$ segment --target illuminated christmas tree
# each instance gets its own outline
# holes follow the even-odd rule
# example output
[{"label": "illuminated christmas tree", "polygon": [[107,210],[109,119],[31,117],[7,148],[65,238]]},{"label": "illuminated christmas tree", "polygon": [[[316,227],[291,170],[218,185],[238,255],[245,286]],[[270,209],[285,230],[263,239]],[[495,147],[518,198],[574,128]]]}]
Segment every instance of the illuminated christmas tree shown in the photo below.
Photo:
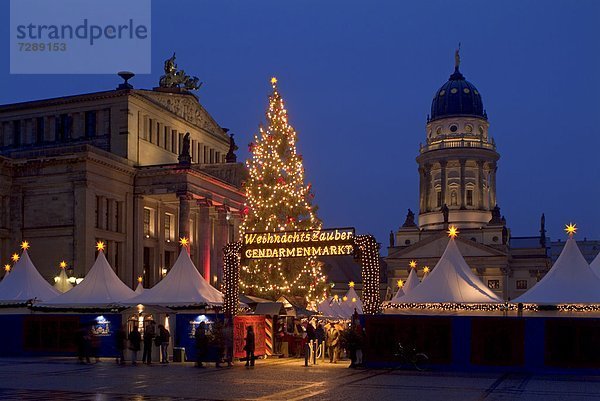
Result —
[{"label": "illuminated christmas tree", "polygon": [[[296,132],[289,122],[283,100],[277,88],[277,78],[271,78],[273,91],[269,98],[269,107],[266,113],[267,127],[259,127],[259,132],[254,138],[254,142],[249,145],[252,156],[246,162],[249,172],[249,177],[245,184],[247,200],[244,212],[244,220],[240,228],[241,236],[248,232],[264,232],[319,229],[322,225],[315,213],[317,208],[312,205],[313,195],[310,184],[304,184],[304,170],[301,156],[296,151]],[[251,261],[241,268],[240,290],[247,294],[275,299],[281,295],[290,295],[303,298],[307,303],[318,300],[325,296],[326,279],[321,270],[321,265],[313,258],[296,258],[292,259],[268,259]]]}]

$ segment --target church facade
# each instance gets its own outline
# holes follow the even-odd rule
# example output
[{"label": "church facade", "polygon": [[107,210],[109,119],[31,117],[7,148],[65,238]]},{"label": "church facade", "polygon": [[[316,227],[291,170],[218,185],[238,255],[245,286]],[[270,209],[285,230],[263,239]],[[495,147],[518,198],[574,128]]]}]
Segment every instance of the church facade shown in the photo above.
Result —
[{"label": "church facade", "polygon": [[457,51],[454,71],[446,82],[435,93],[425,128],[426,136],[425,144],[420,146],[417,159],[419,178],[419,202],[418,225],[413,212],[409,210],[406,220],[400,229],[390,234],[390,244],[386,260],[388,285],[391,294],[397,289],[397,280],[406,280],[410,271],[411,260],[416,262],[418,274],[422,278],[424,268],[432,269],[440,258],[447,242],[446,231],[451,224],[457,226],[460,232],[457,243],[468,264],[487,286],[504,299],[514,299],[536,283],[550,267],[550,244],[546,237],[543,218],[541,224],[539,237],[511,238],[510,231],[497,203],[496,189],[496,174],[500,157],[490,130],[490,125],[481,95],[475,86],[465,79],[459,68],[460,60]]},{"label": "church facade", "polygon": [[59,262],[65,259],[73,276],[83,278],[95,259],[95,242],[101,240],[107,243],[106,256],[121,279],[132,287],[141,275],[147,288],[160,280],[177,259],[179,237],[189,237],[192,259],[204,277],[218,288],[222,279],[222,248],[227,242],[236,239],[245,198],[241,186],[245,173],[244,166],[235,160],[233,137],[213,119],[191,92],[177,84],[163,85],[150,90],[135,89],[126,81],[132,76],[124,76],[125,82],[113,90],[0,106],[0,260],[5,264],[22,239],[31,242],[30,253],[40,272],[49,280],[57,274]]}]

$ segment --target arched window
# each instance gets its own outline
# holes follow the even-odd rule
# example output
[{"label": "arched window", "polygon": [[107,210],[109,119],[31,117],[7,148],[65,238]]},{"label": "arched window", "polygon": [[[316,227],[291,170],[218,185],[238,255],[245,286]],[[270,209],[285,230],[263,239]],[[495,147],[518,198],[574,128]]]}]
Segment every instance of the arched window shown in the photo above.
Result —
[{"label": "arched window", "polygon": [[456,206],[457,204],[457,192],[453,190],[451,193],[451,204],[452,206]]}]

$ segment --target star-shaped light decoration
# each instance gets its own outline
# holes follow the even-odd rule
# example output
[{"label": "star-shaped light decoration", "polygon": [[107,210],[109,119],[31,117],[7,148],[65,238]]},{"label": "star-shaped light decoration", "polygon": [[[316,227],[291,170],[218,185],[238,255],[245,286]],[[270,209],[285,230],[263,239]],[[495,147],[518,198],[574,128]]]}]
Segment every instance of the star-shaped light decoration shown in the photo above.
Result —
[{"label": "star-shaped light decoration", "polygon": [[189,239],[185,237],[181,237],[183,238],[180,238],[179,242],[182,247],[188,247],[189,245]]},{"label": "star-shaped light decoration", "polygon": [[20,256],[16,253],[14,253],[11,257],[11,258],[13,262],[17,262],[19,260]]},{"label": "star-shaped light decoration", "polygon": [[139,276],[137,280],[139,284],[140,282],[140,285],[143,281],[143,280],[142,276]]},{"label": "star-shaped light decoration", "polygon": [[338,301],[339,300],[339,296],[338,295],[334,295],[334,297],[333,297],[335,301]]},{"label": "star-shaped light decoration", "polygon": [[59,266],[61,269],[65,269],[67,266],[67,264],[64,260],[60,262]]},{"label": "star-shaped light decoration", "polygon": [[347,301],[348,297],[347,296],[343,296],[342,299],[342,301],[345,301],[343,302]]},{"label": "star-shaped light decoration", "polygon": [[453,225],[451,226],[450,226],[448,231],[447,232],[448,236],[452,239],[454,239],[458,236],[459,232],[457,227]]},{"label": "star-shaped light decoration", "polygon": [[11,268],[10,264],[5,264],[4,267],[5,272],[8,273],[10,272]]},{"label": "star-shaped light decoration", "polygon": [[276,85],[278,81],[276,77],[273,76],[271,79],[271,81],[270,81],[272,85]]},{"label": "star-shaped light decoration", "polygon": [[573,237],[576,233],[577,229],[576,224],[570,223],[565,225],[565,232],[568,234],[569,238],[573,238]]},{"label": "star-shaped light decoration", "polygon": [[103,241],[98,241],[96,245],[96,249],[99,251],[105,251],[106,245]]},{"label": "star-shaped light decoration", "polygon": [[354,288],[355,286],[355,285],[354,281],[350,281],[349,284],[349,288]]},{"label": "star-shaped light decoration", "polygon": [[409,263],[409,267],[412,268],[416,268],[417,266],[417,261],[413,260],[412,259]]},{"label": "star-shaped light decoration", "polygon": [[29,249],[30,245],[28,241],[23,241],[21,244],[21,249],[24,250],[24,251]]},{"label": "star-shaped light decoration", "polygon": [[427,274],[428,273],[430,272],[430,268],[427,266],[426,265],[423,269],[423,272]]},{"label": "star-shaped light decoration", "polygon": [[397,284],[398,288],[402,288],[404,284],[403,280],[399,279],[397,282]]}]

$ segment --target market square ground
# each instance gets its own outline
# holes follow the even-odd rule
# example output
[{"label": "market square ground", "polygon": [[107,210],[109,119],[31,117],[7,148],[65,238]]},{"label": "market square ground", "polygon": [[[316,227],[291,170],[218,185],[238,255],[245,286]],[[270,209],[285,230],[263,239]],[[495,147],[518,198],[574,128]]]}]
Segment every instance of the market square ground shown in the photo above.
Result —
[{"label": "market square ground", "polygon": [[334,365],[325,363],[305,368],[299,359],[259,360],[255,369],[246,369],[241,364],[231,369],[194,369],[190,363],[149,366],[117,366],[109,358],[96,365],[80,365],[72,358],[26,358],[12,359],[2,358],[0,362],[0,399],[7,400],[191,400],[361,400],[365,399],[388,400],[446,400],[587,400],[600,399],[600,376],[552,375],[538,375],[502,373],[465,373],[419,372],[400,370],[352,370],[344,363]]}]

